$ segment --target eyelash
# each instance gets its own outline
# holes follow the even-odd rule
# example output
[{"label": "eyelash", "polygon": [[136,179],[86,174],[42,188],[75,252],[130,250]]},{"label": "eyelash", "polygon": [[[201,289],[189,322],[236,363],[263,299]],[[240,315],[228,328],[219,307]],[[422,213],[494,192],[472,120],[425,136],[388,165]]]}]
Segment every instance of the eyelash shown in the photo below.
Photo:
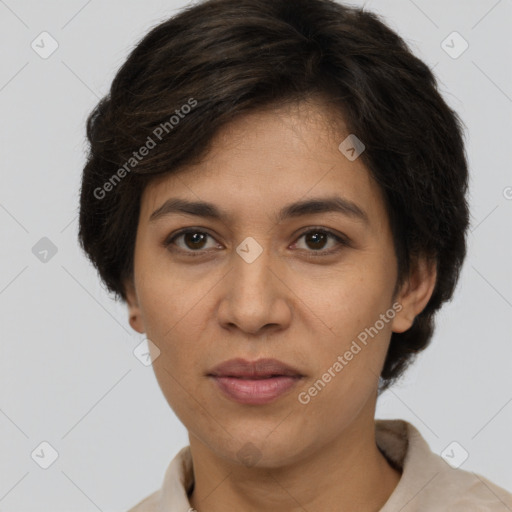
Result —
[{"label": "eyelash", "polygon": [[[317,227],[313,227],[301,233],[296,240],[298,240],[302,237],[311,233],[322,233],[335,240],[341,247],[328,250],[320,250],[316,251],[312,250],[307,251],[309,257],[315,258],[320,257],[329,256],[336,253],[341,250],[342,247],[350,247],[351,245],[348,238],[336,234],[328,229]],[[212,238],[214,237],[206,232],[199,229],[191,228],[185,228],[167,238],[163,243],[164,247],[169,248],[178,237],[191,233],[198,234],[196,233],[204,234]],[[210,251],[208,250],[200,250],[196,251],[177,248],[177,252],[181,252],[193,257],[201,256]],[[176,248],[171,250],[176,251]]]}]

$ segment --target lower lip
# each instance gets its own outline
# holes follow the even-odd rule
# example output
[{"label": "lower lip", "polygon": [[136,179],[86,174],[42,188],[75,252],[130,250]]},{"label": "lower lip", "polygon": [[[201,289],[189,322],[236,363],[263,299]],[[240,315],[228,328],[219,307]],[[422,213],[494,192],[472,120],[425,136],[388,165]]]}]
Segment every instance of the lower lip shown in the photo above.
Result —
[{"label": "lower lip", "polygon": [[300,377],[280,376],[262,379],[247,379],[231,377],[213,377],[222,392],[229,398],[239,403],[257,405],[269,403],[284,394],[296,384]]}]

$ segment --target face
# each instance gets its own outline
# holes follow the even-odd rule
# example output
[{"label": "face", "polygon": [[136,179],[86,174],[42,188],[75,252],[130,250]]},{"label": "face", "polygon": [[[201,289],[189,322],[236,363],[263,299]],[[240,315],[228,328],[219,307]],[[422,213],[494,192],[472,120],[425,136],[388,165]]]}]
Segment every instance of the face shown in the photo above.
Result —
[{"label": "face", "polygon": [[[373,422],[377,385],[392,332],[405,332],[431,296],[434,276],[423,273],[392,297],[397,278],[396,257],[382,193],[359,158],[351,161],[337,148],[348,135],[342,124],[329,123],[330,109],[312,100],[278,110],[261,111],[238,118],[217,134],[209,153],[201,163],[155,180],[144,190],[136,239],[133,286],[127,288],[132,327],[145,335],[161,352],[152,365],[167,401],[188,430],[191,438],[223,459],[239,462],[248,457],[265,468],[300,460],[333,441],[339,436]],[[263,361],[256,369],[249,364],[262,359],[278,360],[274,364]],[[240,360],[223,368],[218,365],[235,359]]]}]

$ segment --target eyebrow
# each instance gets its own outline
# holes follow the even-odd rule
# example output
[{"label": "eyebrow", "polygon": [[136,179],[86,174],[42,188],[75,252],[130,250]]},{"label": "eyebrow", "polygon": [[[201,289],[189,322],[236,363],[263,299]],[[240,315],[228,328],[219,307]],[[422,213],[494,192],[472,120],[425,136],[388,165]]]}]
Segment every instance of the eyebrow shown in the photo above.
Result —
[{"label": "eyebrow", "polygon": [[[327,213],[339,213],[356,220],[359,220],[366,224],[369,224],[369,218],[366,212],[355,203],[345,198],[337,196],[332,196],[328,197],[322,197],[299,201],[285,206],[279,212],[276,217],[276,222],[281,222],[289,218],[295,218],[312,214]],[[209,218],[225,222],[230,217],[227,213],[221,210],[215,205],[211,203],[199,201],[192,201],[176,198],[171,198],[166,201],[150,215],[149,222],[153,222],[162,217],[175,213],[192,215],[205,218]]]}]

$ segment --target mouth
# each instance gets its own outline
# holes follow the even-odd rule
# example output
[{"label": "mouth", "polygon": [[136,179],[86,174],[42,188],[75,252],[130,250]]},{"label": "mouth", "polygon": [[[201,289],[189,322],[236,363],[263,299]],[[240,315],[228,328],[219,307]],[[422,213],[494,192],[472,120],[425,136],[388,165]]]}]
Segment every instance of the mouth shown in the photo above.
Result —
[{"label": "mouth", "polygon": [[252,362],[241,359],[233,359],[220,364],[206,375],[215,382],[218,388],[225,397],[242,404],[259,405],[266,404],[273,401],[282,396],[298,383],[304,376],[298,370],[275,359],[260,359]]}]

